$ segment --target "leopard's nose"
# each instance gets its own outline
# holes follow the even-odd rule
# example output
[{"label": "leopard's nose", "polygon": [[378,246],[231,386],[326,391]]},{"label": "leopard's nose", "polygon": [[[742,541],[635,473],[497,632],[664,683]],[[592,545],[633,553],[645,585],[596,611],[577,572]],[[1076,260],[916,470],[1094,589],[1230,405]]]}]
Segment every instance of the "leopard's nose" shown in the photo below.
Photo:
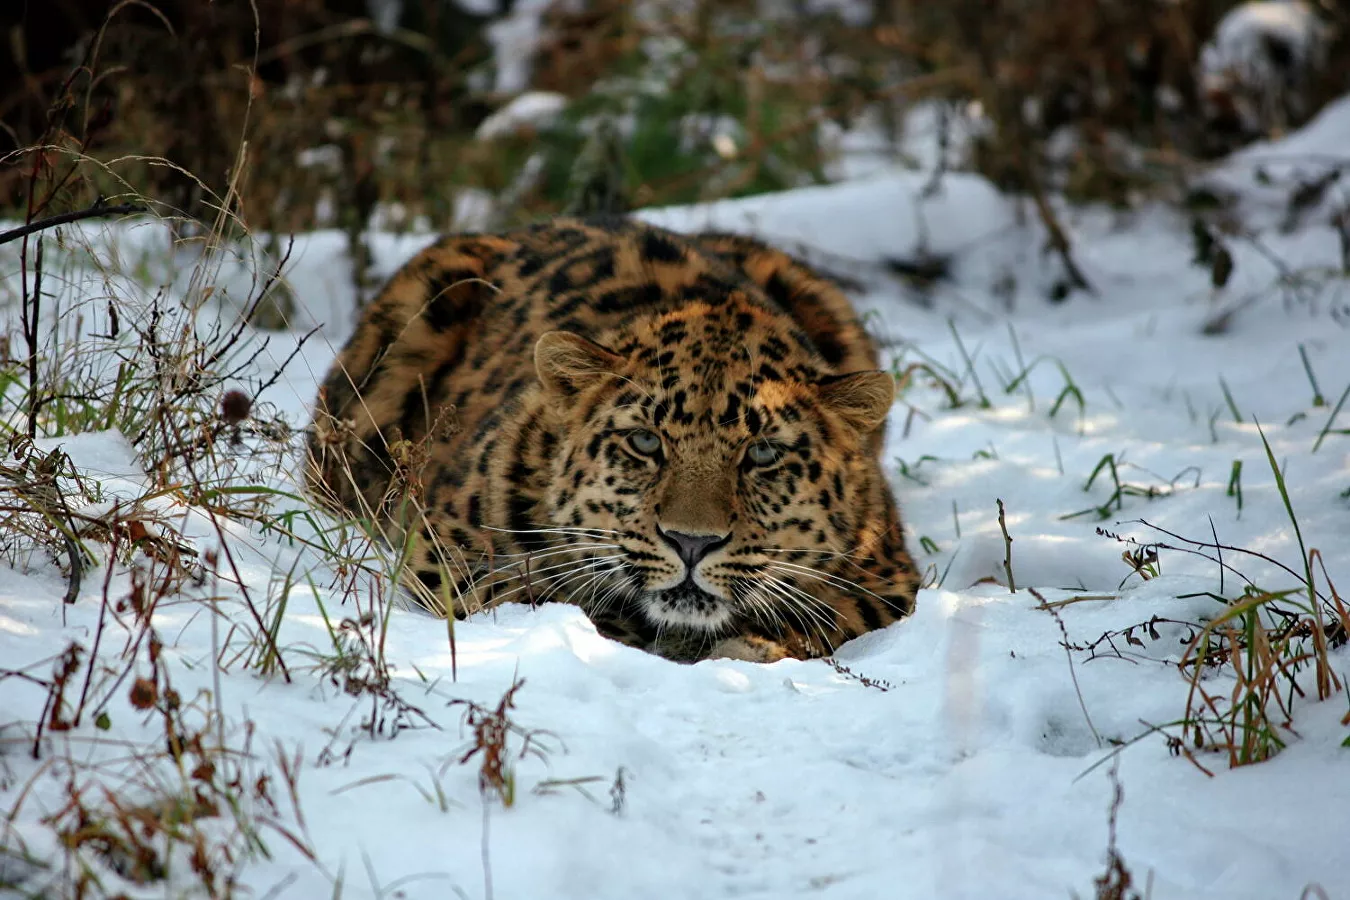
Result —
[{"label": "leopard's nose", "polygon": [[686,566],[692,569],[697,563],[716,550],[726,545],[730,539],[730,533],[722,534],[694,534],[678,531],[668,531],[658,525],[658,532],[665,541],[675,549]]}]

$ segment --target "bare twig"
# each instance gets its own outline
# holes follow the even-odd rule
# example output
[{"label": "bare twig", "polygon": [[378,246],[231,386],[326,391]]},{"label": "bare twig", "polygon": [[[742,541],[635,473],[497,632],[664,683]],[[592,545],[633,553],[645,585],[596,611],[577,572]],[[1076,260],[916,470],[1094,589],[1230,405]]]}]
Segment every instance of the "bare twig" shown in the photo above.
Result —
[{"label": "bare twig", "polygon": [[1123,791],[1118,774],[1119,758],[1114,757],[1109,772],[1113,792],[1108,821],[1108,838],[1106,871],[1094,880],[1096,900],[1143,900],[1143,896],[1133,887],[1133,875],[1124,863],[1118,849],[1117,826],[1119,812],[1123,802]]},{"label": "bare twig", "polygon": [[47,217],[4,232],[0,232],[0,245],[24,238],[29,235],[62,225],[93,218],[98,218],[145,212],[147,207],[134,203],[108,205],[100,198],[92,205],[82,210],[73,211]]},{"label": "bare twig", "polygon": [[1084,291],[1093,296],[1097,296],[1097,292],[1077,264],[1072,253],[1072,247],[1068,237],[1057,217],[1036,171],[1033,163],[1027,162],[1024,172],[1034,205],[1041,221],[1046,230],[1049,247],[1059,256],[1071,285]]},{"label": "bare twig", "polygon": [[998,521],[1005,543],[1005,556],[1004,565],[1010,593],[1016,593],[1016,589],[1011,560],[1012,553],[1011,548],[1013,540],[1009,534],[1006,525],[1004,502],[997,498],[998,516]]},{"label": "bare twig", "polygon": [[43,242],[40,237],[37,242],[32,293],[28,292],[27,265],[27,253],[28,245],[26,240],[21,255],[23,301],[21,309],[21,323],[27,352],[26,369],[28,378],[27,393],[28,411],[27,434],[30,441],[37,437],[38,371],[38,337],[41,308],[41,299],[43,255]]}]

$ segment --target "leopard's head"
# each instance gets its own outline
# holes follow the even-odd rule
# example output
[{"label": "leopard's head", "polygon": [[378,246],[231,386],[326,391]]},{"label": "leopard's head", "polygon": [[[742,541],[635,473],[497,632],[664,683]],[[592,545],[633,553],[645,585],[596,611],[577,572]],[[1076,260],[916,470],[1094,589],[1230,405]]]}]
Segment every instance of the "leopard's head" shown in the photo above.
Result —
[{"label": "leopard's head", "polygon": [[593,341],[570,332],[549,332],[538,340],[534,358],[549,414],[559,418],[559,435],[546,503],[552,522],[589,553],[594,577],[577,579],[571,599],[590,611],[618,602],[639,609],[653,625],[720,631],[742,617],[788,617],[804,623],[821,614],[834,586],[826,561],[851,553],[882,514],[873,508],[879,471],[868,438],[881,426],[894,399],[894,378],[880,370],[832,375],[805,337],[783,313],[733,292],[725,302],[692,304],[629,325]]}]

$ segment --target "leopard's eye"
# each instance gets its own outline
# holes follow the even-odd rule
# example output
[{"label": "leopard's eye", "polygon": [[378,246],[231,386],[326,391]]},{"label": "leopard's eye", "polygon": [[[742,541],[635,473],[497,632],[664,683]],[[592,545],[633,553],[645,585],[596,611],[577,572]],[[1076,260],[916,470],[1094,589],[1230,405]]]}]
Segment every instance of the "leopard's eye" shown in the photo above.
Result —
[{"label": "leopard's eye", "polygon": [[747,448],[746,457],[752,464],[760,466],[770,465],[778,461],[783,453],[782,445],[771,441],[761,440],[752,444]]},{"label": "leopard's eye", "polygon": [[654,456],[659,453],[662,447],[661,437],[652,431],[644,429],[638,429],[628,433],[628,442],[630,446],[636,453],[646,456]]}]

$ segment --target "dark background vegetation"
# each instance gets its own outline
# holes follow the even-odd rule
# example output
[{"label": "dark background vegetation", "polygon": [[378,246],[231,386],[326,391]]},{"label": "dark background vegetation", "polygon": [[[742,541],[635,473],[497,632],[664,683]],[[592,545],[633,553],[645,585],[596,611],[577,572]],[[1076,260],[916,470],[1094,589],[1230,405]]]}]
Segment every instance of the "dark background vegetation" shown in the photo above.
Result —
[{"label": "dark background vegetation", "polygon": [[[819,126],[829,120],[847,127],[866,111],[898,132],[907,104],[943,100],[953,121],[977,103],[986,124],[968,163],[1008,190],[1037,193],[1048,185],[1072,195],[1124,205],[1176,183],[1177,172],[1258,136],[1224,109],[1228,98],[1201,95],[1194,61],[1233,0],[874,0],[868,16],[847,16],[815,4],[783,0],[778,16],[747,0],[699,0],[678,13],[616,0],[553,3],[544,17],[544,36],[533,57],[530,87],[564,93],[571,102],[559,122],[487,142],[474,138],[484,119],[512,98],[495,92],[488,24],[515,5],[502,0],[488,13],[469,12],[451,0],[403,0],[396,27],[377,27],[365,0],[9,0],[0,7],[0,216],[16,218],[82,208],[99,196],[140,195],[169,213],[208,222],[223,203],[250,228],[279,234],[326,225],[359,232],[382,204],[394,203],[442,228],[451,222],[455,193],[470,186],[504,199],[503,224],[557,212],[565,203],[567,172],[596,116],[625,116],[623,179],[633,204],[664,204],[749,194],[820,181],[827,177]],[[1297,89],[1309,98],[1281,126],[1294,126],[1346,87],[1346,10],[1329,5],[1321,11],[1334,37],[1326,67]],[[1070,153],[1050,153],[1049,138],[1068,126],[1077,132]],[[734,153],[714,140],[718,121],[737,128]],[[321,149],[322,157],[301,165],[301,151]],[[653,55],[654,37],[673,52]]]}]

